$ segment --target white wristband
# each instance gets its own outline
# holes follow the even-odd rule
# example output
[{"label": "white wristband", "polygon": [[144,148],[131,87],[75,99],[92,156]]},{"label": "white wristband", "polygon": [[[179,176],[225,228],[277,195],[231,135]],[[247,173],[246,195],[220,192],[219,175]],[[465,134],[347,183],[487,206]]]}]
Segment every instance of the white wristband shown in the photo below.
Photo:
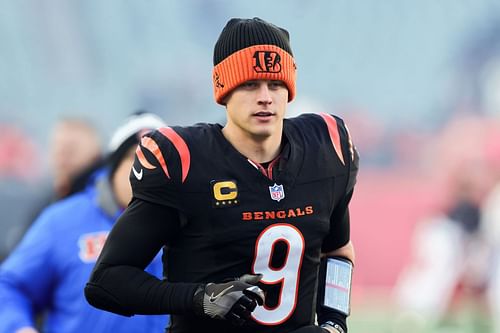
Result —
[{"label": "white wristband", "polygon": [[327,321],[327,322],[321,325],[320,327],[326,330],[331,333],[345,333],[345,332],[341,326],[337,324],[330,321]]},{"label": "white wristband", "polygon": [[350,297],[353,266],[350,261],[338,258],[327,258],[326,269],[323,305],[327,307],[338,311],[348,316],[350,312]]}]

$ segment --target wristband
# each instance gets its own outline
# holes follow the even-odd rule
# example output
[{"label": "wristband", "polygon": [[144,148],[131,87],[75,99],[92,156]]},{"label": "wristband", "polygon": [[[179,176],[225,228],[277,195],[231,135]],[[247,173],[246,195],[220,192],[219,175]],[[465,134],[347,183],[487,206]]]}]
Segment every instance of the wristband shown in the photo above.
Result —
[{"label": "wristband", "polygon": [[[326,322],[319,327],[323,328],[332,333],[337,333],[335,332],[341,333],[345,333],[345,332],[341,326],[337,324],[330,321],[328,321]],[[332,331],[335,330],[336,332]]]},{"label": "wristband", "polygon": [[323,305],[331,309],[336,310],[348,316],[350,312],[350,298],[352,274],[353,266],[351,262],[342,258],[327,258],[326,263],[326,268],[324,290]]},{"label": "wristband", "polygon": [[[325,332],[328,329],[336,333],[336,331],[343,333],[347,333],[347,324],[346,319],[349,314],[350,292],[350,287],[352,264],[347,258],[340,257],[328,258],[322,258],[321,261],[318,279],[318,292],[316,312],[317,312],[317,320],[320,326],[330,322],[329,326],[324,327]],[[330,275],[326,272],[330,269]]]}]

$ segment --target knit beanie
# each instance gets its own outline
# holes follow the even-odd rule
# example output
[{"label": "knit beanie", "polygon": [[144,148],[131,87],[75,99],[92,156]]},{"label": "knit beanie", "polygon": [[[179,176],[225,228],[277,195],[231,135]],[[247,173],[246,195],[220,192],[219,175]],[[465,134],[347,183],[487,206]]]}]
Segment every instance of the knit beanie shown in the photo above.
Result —
[{"label": "knit beanie", "polygon": [[295,95],[295,86],[296,68],[290,44],[288,31],[256,17],[251,19],[234,18],[228,21],[215,44],[213,62],[214,62],[213,77],[214,95],[217,103],[223,104],[224,97],[234,89],[246,81],[251,80],[279,80],[284,82],[289,92],[288,102],[292,101]]},{"label": "knit beanie", "polygon": [[133,147],[138,145],[142,136],[148,132],[155,129],[166,126],[166,124],[160,117],[155,114],[142,111],[137,111],[127,118],[123,124],[114,132],[108,146],[108,154],[107,161],[110,168],[110,173],[112,175],[128,151]]}]

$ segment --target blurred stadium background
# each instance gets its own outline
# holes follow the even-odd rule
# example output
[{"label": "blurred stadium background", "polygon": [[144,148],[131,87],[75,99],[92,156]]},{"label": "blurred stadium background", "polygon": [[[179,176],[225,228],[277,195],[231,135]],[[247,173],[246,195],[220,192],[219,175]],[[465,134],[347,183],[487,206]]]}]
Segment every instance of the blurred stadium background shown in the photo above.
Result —
[{"label": "blurred stadium background", "polygon": [[[198,122],[218,122],[224,119],[224,110],[213,102],[211,81],[212,49],[219,32],[230,17],[260,17],[289,29],[298,69],[298,97],[290,106],[290,115],[306,112],[331,112],[345,118],[361,154],[361,170],[352,208],[352,237],[357,250],[357,264],[354,282],[351,332],[493,332],[490,316],[491,310],[484,298],[485,281],[474,292],[455,286],[443,316],[434,322],[416,312],[404,312],[394,295],[402,273],[414,260],[413,238],[418,224],[449,207],[455,198],[456,190],[465,181],[479,207],[500,177],[500,4],[497,0],[347,1],[343,0],[285,1],[256,0],[249,2],[225,0],[148,1],[48,0],[0,0],[0,213],[3,250],[12,244],[28,219],[30,207],[35,207],[52,176],[48,159],[49,137],[55,123],[62,117],[83,117],[97,126],[104,143],[118,123],[134,110],[145,109],[158,113],[171,125],[186,125]],[[415,294],[427,292],[416,287]]]}]

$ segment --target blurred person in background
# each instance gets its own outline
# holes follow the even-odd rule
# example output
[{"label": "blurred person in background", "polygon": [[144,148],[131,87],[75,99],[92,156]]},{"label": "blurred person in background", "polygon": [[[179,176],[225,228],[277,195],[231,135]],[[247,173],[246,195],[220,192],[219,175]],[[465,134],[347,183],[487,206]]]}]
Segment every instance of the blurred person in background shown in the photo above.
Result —
[{"label": "blurred person in background", "polygon": [[493,328],[493,333],[500,333],[500,181],[499,181],[488,197],[483,208],[482,232],[489,245],[490,253],[489,259],[490,277],[487,292],[487,298],[492,320]]},{"label": "blurred person in background", "polygon": [[[490,192],[495,178],[495,168],[491,162],[490,150],[493,141],[498,140],[499,125],[490,119],[476,116],[457,116],[447,124],[438,137],[433,140],[434,155],[430,155],[433,165],[439,165],[435,170],[434,177],[443,183],[436,183],[436,189],[441,188],[444,202],[438,211],[430,214],[418,222],[413,234],[410,263],[402,270],[394,290],[395,301],[401,315],[397,322],[403,326],[411,325],[421,327],[418,331],[426,332],[432,329],[456,325],[473,326],[480,332],[487,329],[489,322],[486,299],[486,293],[491,277],[491,246],[487,240],[489,236],[484,231],[485,223],[483,207]],[[474,308],[467,319],[459,314],[466,308]]]},{"label": "blurred person in background", "polygon": [[472,197],[473,185],[467,181],[459,181],[449,204],[443,210],[420,221],[417,225],[414,232],[411,247],[411,260],[407,267],[401,272],[394,291],[397,305],[401,313],[398,324],[405,325],[410,324],[414,329],[419,328],[424,332],[439,325],[444,324],[453,307],[455,301],[477,297],[484,290],[483,263],[476,260],[479,254],[484,254],[478,233],[480,221],[480,207],[477,201]]},{"label": "blurred person in background", "polygon": [[[97,310],[89,305],[84,298],[83,289],[108,234],[116,219],[131,199],[132,193],[129,178],[130,169],[134,159],[134,153],[141,135],[166,124],[154,114],[141,113],[132,115],[114,134],[109,145],[109,151],[104,168],[96,173],[96,181],[88,184],[85,189],[47,207],[35,221],[19,244],[0,266],[0,333],[30,333],[37,332],[37,317],[43,316],[43,331],[67,333],[76,332],[161,332],[168,323],[168,316],[139,316],[128,318]],[[158,254],[146,270],[161,279],[162,269],[160,256]],[[73,132],[66,132],[65,136],[71,136]]]},{"label": "blurred person in background", "polygon": [[463,109],[471,109],[484,115],[485,120],[490,124],[487,134],[489,139],[477,150],[484,150],[487,154],[489,162],[493,170],[494,178],[492,182],[493,186],[482,206],[482,217],[480,231],[488,250],[486,257],[488,261],[487,269],[488,279],[486,294],[494,333],[500,333],[500,20],[497,14],[483,25],[478,27],[471,39],[467,41],[466,48],[463,57],[464,71],[463,75],[464,79],[460,81],[463,89],[456,94],[463,98],[459,100]]},{"label": "blurred person in background", "polygon": [[488,261],[487,272],[489,277],[486,292],[487,300],[491,316],[493,329],[493,333],[500,333],[500,121],[498,118],[496,130],[491,136],[489,143],[486,148],[489,154],[489,160],[495,171],[495,180],[493,188],[489,193],[482,207],[481,234],[487,245],[489,251],[487,257]]},{"label": "blurred person in background", "polygon": [[[47,192],[39,185],[42,179],[42,168],[36,168],[43,164],[41,150],[29,131],[17,125],[0,123],[0,211],[2,212],[0,220],[0,263],[9,254],[32,222],[35,216],[32,210],[40,205],[40,201]],[[17,209],[21,204],[24,209]]]},{"label": "blurred person in background", "polygon": [[102,156],[102,150],[100,141],[100,137],[95,127],[89,122],[83,119],[75,118],[63,118],[58,121],[51,132],[50,143],[50,160],[49,165],[53,181],[54,199],[60,199],[79,191],[85,187],[89,176],[92,174],[94,165],[99,162]]},{"label": "blurred person in background", "polygon": [[[29,189],[30,184],[24,184],[6,193],[1,193],[4,202],[12,207],[12,201],[18,200],[23,197],[27,204],[22,212],[16,211],[7,212],[1,224],[3,231],[0,237],[0,263],[9,254],[35,219],[45,207],[54,202],[84,189],[87,184],[93,180],[94,173],[102,166],[102,150],[100,136],[95,127],[87,120],[75,117],[66,117],[58,120],[50,132],[49,143],[49,171],[52,184]],[[33,173],[37,171],[27,159],[16,158],[17,164],[11,163],[11,166],[16,168],[17,172]],[[16,141],[16,145],[10,145],[10,149],[0,151],[0,157],[9,157],[8,153],[20,146],[20,140],[10,132],[3,133],[12,136],[11,142]],[[18,150],[15,156],[22,156],[22,150]]]}]

